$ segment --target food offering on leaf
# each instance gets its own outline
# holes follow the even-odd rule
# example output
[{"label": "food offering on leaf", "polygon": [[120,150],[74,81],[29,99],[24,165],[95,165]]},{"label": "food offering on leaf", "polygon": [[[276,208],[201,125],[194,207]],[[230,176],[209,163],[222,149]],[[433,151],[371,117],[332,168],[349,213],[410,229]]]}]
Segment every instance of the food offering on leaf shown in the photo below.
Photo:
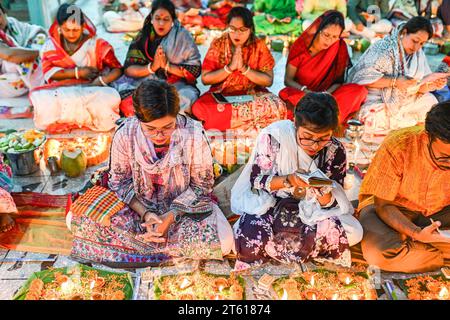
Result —
[{"label": "food offering on leaf", "polygon": [[87,167],[94,166],[108,160],[111,142],[111,137],[108,135],[100,135],[96,137],[61,138],[63,139],[49,139],[45,146],[44,152],[45,160],[52,156],[57,158],[58,164],[61,168],[61,159],[63,151],[73,152],[77,149],[81,149],[86,156],[87,162]]},{"label": "food offering on leaf", "polygon": [[435,276],[420,276],[404,280],[398,280],[400,286],[405,292],[409,300],[450,300],[450,281],[446,279],[440,275]]},{"label": "food offering on leaf", "polygon": [[30,278],[22,289],[18,292],[14,298],[16,300],[120,300],[131,299],[133,292],[130,275],[123,273],[114,273],[95,269],[84,266],[77,266],[73,268],[62,268],[44,271],[36,273]]},{"label": "food offering on leaf", "polygon": [[322,269],[319,269],[314,271],[306,272],[294,277],[284,277],[274,280],[273,287],[277,295],[280,300],[376,300],[377,296],[376,292],[370,285],[367,273],[343,272],[339,272]]},{"label": "food offering on leaf", "polygon": [[232,273],[230,276],[221,276],[209,274],[201,272],[197,272],[189,274],[168,276],[163,276],[157,279],[154,284],[154,289],[155,299],[160,300],[245,300],[245,295],[244,289],[245,285],[243,278]]},{"label": "food offering on leaf", "polygon": [[44,133],[40,131],[33,129],[25,131],[13,132],[6,135],[0,138],[0,153],[21,153],[30,151],[34,150],[42,145],[46,141],[46,137]]}]

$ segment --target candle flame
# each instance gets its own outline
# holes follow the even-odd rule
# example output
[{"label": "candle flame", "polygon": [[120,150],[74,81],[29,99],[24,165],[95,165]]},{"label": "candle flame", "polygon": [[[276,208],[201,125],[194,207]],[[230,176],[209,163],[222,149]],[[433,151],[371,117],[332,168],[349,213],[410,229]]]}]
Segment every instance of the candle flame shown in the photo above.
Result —
[{"label": "candle flame", "polygon": [[184,278],[180,286],[180,289],[184,289],[190,285],[190,281],[186,278]]},{"label": "candle flame", "polygon": [[283,290],[283,294],[281,298],[281,300],[288,300],[288,295],[286,290],[284,288]]},{"label": "candle flame", "polygon": [[351,281],[350,277],[347,276],[345,280],[346,285],[348,285],[352,282]]},{"label": "candle flame", "polygon": [[312,296],[312,300],[317,300],[317,297],[315,293],[313,293]]},{"label": "candle flame", "polygon": [[310,282],[311,286],[314,286],[315,283],[314,274],[311,278]]},{"label": "candle flame", "polygon": [[61,292],[64,294],[69,294],[73,291],[74,287],[74,286],[73,282],[69,279],[61,284]]},{"label": "candle flame", "polygon": [[224,288],[223,284],[222,286],[221,284],[218,289],[219,289],[219,292],[222,292]]},{"label": "candle flame", "polygon": [[443,300],[448,298],[449,294],[449,292],[447,288],[446,287],[442,287],[439,293],[439,299]]},{"label": "candle flame", "polygon": [[333,293],[332,300],[338,300],[338,296],[339,297],[337,293],[335,293],[334,295]]},{"label": "candle flame", "polygon": [[90,289],[92,290],[95,286],[95,280],[92,280],[90,284]]},{"label": "candle flame", "polygon": [[352,300],[359,300],[359,299],[357,294],[353,294],[352,296]]}]

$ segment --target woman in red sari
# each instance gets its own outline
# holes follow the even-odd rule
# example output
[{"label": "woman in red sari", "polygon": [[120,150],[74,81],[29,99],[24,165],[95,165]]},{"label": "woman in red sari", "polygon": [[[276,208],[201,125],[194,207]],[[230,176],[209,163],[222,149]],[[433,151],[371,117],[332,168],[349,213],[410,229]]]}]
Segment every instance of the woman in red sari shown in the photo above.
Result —
[{"label": "woman in red sari", "polygon": [[113,47],[106,41],[96,36],[96,28],[79,7],[63,4],[58,10],[56,19],[49,31],[50,36],[42,48],[42,66],[46,83],[43,87],[35,88],[30,94],[30,99],[34,107],[34,122],[36,127],[51,132],[61,132],[76,128],[86,128],[96,131],[109,131],[115,127],[115,122],[119,117],[120,94],[110,85],[122,75],[121,65],[114,53]]},{"label": "woman in red sari", "polygon": [[[211,85],[210,90],[198,99],[192,107],[192,111],[196,118],[202,121],[206,130],[214,130],[224,131],[228,129],[239,130],[245,135],[253,135],[272,122],[286,118],[286,107],[279,97],[269,92],[266,88],[272,86],[273,76],[274,60],[264,41],[255,37],[251,11],[243,7],[235,7],[230,12],[228,19],[228,31],[221,37],[213,41],[204,60],[202,68],[202,80],[205,85]],[[220,93],[226,96],[252,95],[253,101],[231,103],[218,103],[211,93]]]},{"label": "woman in red sari", "polygon": [[339,124],[344,124],[353,114],[359,110],[367,95],[367,88],[356,84],[342,84],[345,76],[346,70],[350,63],[348,51],[345,41],[340,37],[345,27],[343,14],[331,9],[316,19],[310,27],[306,29],[293,45],[288,56],[288,62],[286,66],[285,81],[286,88],[280,91],[279,96],[293,109],[306,92],[313,91],[317,92],[327,91],[335,97],[339,107]]}]

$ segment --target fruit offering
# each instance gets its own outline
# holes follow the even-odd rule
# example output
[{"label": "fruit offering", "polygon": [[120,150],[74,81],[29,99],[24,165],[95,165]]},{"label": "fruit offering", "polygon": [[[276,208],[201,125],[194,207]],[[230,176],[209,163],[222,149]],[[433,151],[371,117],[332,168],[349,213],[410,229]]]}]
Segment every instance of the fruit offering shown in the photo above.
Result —
[{"label": "fruit offering", "polygon": [[46,138],[45,134],[42,132],[34,129],[30,129],[30,130],[18,132],[13,132],[3,137],[0,137],[0,153],[19,153],[31,151],[42,145],[45,142]]}]

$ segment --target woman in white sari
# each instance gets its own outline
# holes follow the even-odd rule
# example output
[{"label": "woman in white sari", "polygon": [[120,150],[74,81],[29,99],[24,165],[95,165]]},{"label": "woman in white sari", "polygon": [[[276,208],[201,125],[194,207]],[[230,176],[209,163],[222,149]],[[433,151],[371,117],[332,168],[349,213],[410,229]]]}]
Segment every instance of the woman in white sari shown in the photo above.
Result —
[{"label": "woman in white sari", "polygon": [[393,30],[392,34],[373,44],[361,57],[356,65],[349,72],[348,82],[364,85],[368,88],[368,95],[366,101],[361,108],[359,116],[362,120],[374,123],[374,134],[385,134],[391,130],[415,125],[423,122],[427,113],[433,105],[438,102],[432,91],[442,88],[446,82],[446,75],[441,73],[432,73],[422,47],[433,35],[433,28],[428,19],[421,17],[414,17],[405,24],[399,26]]},{"label": "woman in white sari", "polygon": [[58,11],[56,20],[50,29],[50,37],[45,44],[41,52],[44,75],[47,85],[33,90],[29,96],[35,109],[34,116],[35,126],[40,129],[44,129],[50,132],[66,131],[75,128],[86,128],[96,131],[108,131],[114,128],[115,122],[119,117],[119,106],[121,101],[119,93],[108,85],[122,75],[121,66],[114,53],[112,46],[104,40],[96,37],[96,30],[92,23],[81,11],[78,7],[63,4]]},{"label": "woman in white sari", "polygon": [[[362,227],[353,215],[354,209],[346,196],[342,186],[346,173],[346,158],[345,149],[339,141],[332,137],[332,132],[338,125],[338,110],[336,101],[329,93],[306,93],[297,105],[295,113],[295,124],[287,120],[276,122],[263,129],[257,139],[257,144],[248,162],[233,188],[231,192],[231,208],[234,213],[242,216],[234,226],[237,257],[235,269],[240,270],[259,265],[272,259],[284,262],[306,262],[310,260],[326,260],[346,266],[351,264],[349,247],[358,243],[362,238]],[[318,169],[333,181],[333,187],[311,187],[297,176],[298,172],[312,172]]]},{"label": "woman in white sari", "polygon": [[8,17],[5,10],[0,3],[0,98],[13,98],[21,96],[27,93],[29,89],[42,84],[42,70],[40,67],[38,59],[39,55],[39,51],[47,36],[45,31],[42,27],[21,22],[12,17]]}]

